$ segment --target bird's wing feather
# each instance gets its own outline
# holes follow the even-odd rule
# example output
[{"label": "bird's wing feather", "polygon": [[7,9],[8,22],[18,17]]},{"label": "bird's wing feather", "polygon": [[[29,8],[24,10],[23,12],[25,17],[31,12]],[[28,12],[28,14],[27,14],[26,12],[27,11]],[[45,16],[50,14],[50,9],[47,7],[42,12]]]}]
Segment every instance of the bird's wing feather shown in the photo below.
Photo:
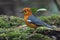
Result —
[{"label": "bird's wing feather", "polygon": [[[40,20],[33,15],[32,15],[30,16],[29,16],[28,20],[32,21],[31,22],[37,25],[42,25],[41,22],[41,20]],[[28,21],[28,22],[29,22],[30,21]]]},{"label": "bird's wing feather", "polygon": [[29,22],[33,22],[31,20],[27,20]]},{"label": "bird's wing feather", "polygon": [[41,25],[45,26],[49,28],[54,28],[41,20],[37,18],[33,15],[32,15],[28,17],[28,21],[29,20],[33,23],[37,25]]}]

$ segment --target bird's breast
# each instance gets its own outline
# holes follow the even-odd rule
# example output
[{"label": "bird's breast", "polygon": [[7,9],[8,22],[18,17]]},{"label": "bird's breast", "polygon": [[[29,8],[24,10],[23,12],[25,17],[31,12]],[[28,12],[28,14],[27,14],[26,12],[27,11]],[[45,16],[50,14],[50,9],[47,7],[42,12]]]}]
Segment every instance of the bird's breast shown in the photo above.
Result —
[{"label": "bird's breast", "polygon": [[35,28],[36,28],[36,25],[28,22],[26,20],[25,23],[26,23],[28,27]]}]

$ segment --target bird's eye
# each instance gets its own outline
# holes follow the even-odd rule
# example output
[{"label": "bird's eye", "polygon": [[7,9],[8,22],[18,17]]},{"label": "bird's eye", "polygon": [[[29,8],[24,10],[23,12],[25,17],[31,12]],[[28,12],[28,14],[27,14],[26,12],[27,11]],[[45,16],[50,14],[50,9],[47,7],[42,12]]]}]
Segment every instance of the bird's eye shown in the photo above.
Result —
[{"label": "bird's eye", "polygon": [[24,12],[26,12],[25,10]]},{"label": "bird's eye", "polygon": [[25,9],[24,12],[26,12]]}]

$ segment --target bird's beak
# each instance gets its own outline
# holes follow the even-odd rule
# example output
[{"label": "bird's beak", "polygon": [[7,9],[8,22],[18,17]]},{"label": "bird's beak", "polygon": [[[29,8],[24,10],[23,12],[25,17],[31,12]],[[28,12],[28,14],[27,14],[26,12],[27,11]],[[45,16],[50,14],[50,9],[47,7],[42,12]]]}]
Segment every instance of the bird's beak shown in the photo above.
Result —
[{"label": "bird's beak", "polygon": [[24,13],[23,9],[22,11],[21,9],[20,13]]}]

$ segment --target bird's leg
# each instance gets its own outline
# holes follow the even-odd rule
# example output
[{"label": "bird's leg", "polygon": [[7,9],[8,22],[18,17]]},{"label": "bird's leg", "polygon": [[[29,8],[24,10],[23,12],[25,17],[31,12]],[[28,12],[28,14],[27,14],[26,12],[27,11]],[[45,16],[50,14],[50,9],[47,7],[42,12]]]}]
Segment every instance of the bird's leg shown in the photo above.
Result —
[{"label": "bird's leg", "polygon": [[36,28],[35,28],[32,34],[29,35],[28,38],[32,37],[36,32],[37,31]]}]

